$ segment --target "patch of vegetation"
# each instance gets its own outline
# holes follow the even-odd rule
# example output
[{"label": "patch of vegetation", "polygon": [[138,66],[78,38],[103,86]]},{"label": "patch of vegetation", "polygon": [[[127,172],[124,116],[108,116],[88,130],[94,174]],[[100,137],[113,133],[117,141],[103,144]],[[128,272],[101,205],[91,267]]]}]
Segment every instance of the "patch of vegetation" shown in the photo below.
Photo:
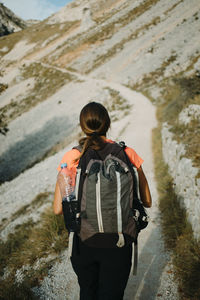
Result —
[{"label": "patch of vegetation", "polygon": [[[5,115],[3,114],[1,115],[0,116],[0,132],[1,134],[6,135],[6,133],[7,133],[9,129],[8,130],[8,125],[6,121],[5,120]],[[8,87],[8,86],[9,85],[5,84],[0,83],[0,94],[4,92]]]},{"label": "patch of vegetation", "polygon": [[[124,15],[117,20],[117,24],[121,24],[121,28],[122,27],[128,24],[141,15],[152,6],[156,4],[159,1],[157,0],[148,0],[140,4],[132,9],[124,16]],[[108,20],[109,20],[110,17],[113,16],[113,12],[112,12],[95,19],[96,22],[98,23],[102,23]],[[116,20],[115,21],[116,23]]]},{"label": "patch of vegetation", "polygon": [[[71,63],[73,59],[77,58],[77,57],[85,48],[89,48],[92,44],[93,46],[97,43],[99,44],[98,45],[106,39],[110,38],[113,34],[115,30],[115,26],[116,25],[112,24],[111,25],[107,25],[102,28],[97,28],[97,30],[92,31],[92,33],[87,32],[87,35],[79,34],[72,40],[68,40],[66,44],[65,42],[64,44],[59,46],[58,49],[62,47],[62,50],[59,56],[58,60],[62,59],[62,57],[69,57],[69,62]],[[55,59],[53,64],[57,64],[57,60]],[[67,45],[65,48],[65,44]]]},{"label": "patch of vegetation", "polygon": [[96,22],[96,24],[102,24],[107,21],[110,20],[113,16],[114,15],[118,13],[118,12],[122,10],[126,7],[127,7],[127,3],[124,3],[117,8],[112,6],[107,7],[106,11],[104,6],[103,5],[102,9],[98,10],[93,12],[93,8],[92,11],[92,20]]},{"label": "patch of vegetation", "polygon": [[196,76],[190,78],[186,78],[182,77],[171,80],[171,84],[164,84],[163,88],[163,92],[162,96],[165,102],[160,106],[160,112],[159,117],[162,122],[166,122],[171,125],[171,130],[174,134],[173,138],[178,142],[184,144],[186,151],[186,157],[191,158],[195,166],[200,167],[200,151],[199,147],[200,135],[200,124],[198,120],[191,118],[191,121],[185,125],[180,123],[178,118],[181,111],[189,106],[189,105],[194,104],[200,105],[200,78]]},{"label": "patch of vegetation", "polygon": [[8,86],[9,85],[5,84],[0,83],[0,94],[4,92],[8,87]]},{"label": "patch of vegetation", "polygon": [[143,2],[138,6],[129,11],[125,18],[123,15],[117,22],[122,24],[122,26],[124,26],[128,24],[133,21],[133,20],[137,18],[148,10],[149,10],[151,6],[156,5],[157,2],[159,2],[159,0],[148,0]]},{"label": "patch of vegetation", "polygon": [[[164,77],[164,72],[169,65],[176,60],[176,55],[173,55],[166,60],[165,60],[161,67],[150,73],[145,76],[141,82],[128,87],[141,92],[159,106],[159,112],[158,117],[161,122],[167,122],[171,126],[170,130],[174,133],[173,138],[179,143],[183,143],[186,150],[185,156],[191,159],[196,167],[200,168],[200,151],[199,147],[200,133],[200,128],[199,121],[191,117],[191,121],[186,125],[179,123],[179,116],[180,112],[192,104],[200,105],[200,78],[199,74],[189,77],[185,77],[183,73],[177,74],[176,77],[172,77],[168,78]],[[151,96],[151,89],[153,86],[159,88],[162,95],[155,99]],[[193,59],[190,66],[187,71],[190,71],[195,62],[199,59],[199,55]],[[198,178],[200,175],[200,171],[197,176]]]},{"label": "patch of vegetation", "polygon": [[37,210],[42,205],[51,201],[49,200],[53,197],[52,193],[47,192],[43,192],[43,193],[38,194],[33,201],[29,204],[23,206],[18,210],[14,213],[10,219],[5,219],[3,223],[3,224],[0,225],[0,230],[2,231],[8,224],[25,215],[29,215],[32,212]]},{"label": "patch of vegetation", "polygon": [[180,201],[174,191],[173,186],[173,180],[169,174],[167,165],[164,163],[162,155],[161,132],[161,124],[153,133],[154,162],[155,168],[155,172],[157,183],[157,187],[159,194],[159,205],[162,216],[161,220],[162,222],[163,236],[167,247],[171,250],[173,258],[173,263],[175,270],[175,277],[178,282],[181,299],[197,300],[200,296],[200,288],[199,284],[200,280],[200,243],[195,240],[193,236],[193,232],[190,224],[187,220],[186,210],[180,206]]},{"label": "patch of vegetation", "polygon": [[139,28],[134,32],[132,34],[125,38],[121,41],[108,50],[107,53],[98,56],[94,61],[92,67],[91,66],[89,70],[88,68],[85,72],[87,74],[99,66],[104,63],[109,59],[115,55],[118,51],[122,50],[125,44],[131,40],[136,39],[141,32],[145,33],[147,29],[153,25],[157,25],[160,21],[160,17],[157,17],[147,24],[144,25]]},{"label": "patch of vegetation", "polygon": [[185,156],[193,160],[193,165],[199,168],[200,166],[200,150],[199,146],[200,142],[200,124],[199,120],[195,119],[193,119],[190,123],[186,125],[182,124],[178,124],[173,126],[171,129],[175,136],[175,138],[178,142],[179,143],[183,143],[186,151]]},{"label": "patch of vegetation", "polygon": [[[171,250],[173,258],[173,263],[175,270],[175,277],[179,285],[180,298],[195,300],[200,299],[200,289],[199,285],[200,279],[200,242],[194,239],[193,231],[191,225],[188,220],[187,214],[185,208],[181,206],[182,199],[179,199],[174,190],[173,178],[169,175],[167,165],[164,163],[162,155],[161,128],[163,122],[167,122],[171,127],[174,139],[179,143],[183,143],[186,150],[185,156],[191,159],[194,165],[199,168],[200,166],[200,154],[199,150],[200,132],[200,127],[199,120],[192,118],[190,122],[185,125],[180,123],[179,118],[179,113],[192,104],[200,105],[200,79],[198,74],[186,78],[184,72],[177,74],[175,78],[169,77],[164,77],[164,73],[167,66],[172,62],[176,60],[176,56],[172,52],[172,56],[168,58],[160,68],[144,77],[143,81],[134,86],[133,88],[147,95],[147,97],[157,104],[158,110],[157,116],[160,124],[158,128],[153,132],[154,158],[155,170],[159,195],[159,204],[162,217],[162,227],[163,235],[167,247]],[[160,94],[155,100],[151,95],[151,87],[158,87]],[[193,71],[193,65],[199,58],[199,56],[191,58],[191,64],[186,71]]]},{"label": "patch of vegetation", "polygon": [[[116,19],[110,22],[108,21],[105,25],[103,24],[100,29],[100,26],[97,27],[96,30],[92,30],[91,33],[87,31],[87,35],[79,35],[75,38],[73,38],[72,42],[68,40],[67,45],[62,51],[59,55],[60,58],[65,55],[77,52],[80,53],[79,49],[81,49],[83,45],[87,45],[89,48],[91,44],[92,45],[98,44],[103,41],[110,38],[122,27],[126,25],[132,21],[136,18],[141,15],[153,5],[154,5],[160,0],[148,0],[128,12],[126,16],[122,16],[116,21]],[[121,26],[116,27],[116,22]],[[111,49],[111,53],[116,50]],[[64,47],[64,44],[61,46],[60,47]],[[87,69],[86,72],[90,72]],[[73,57],[76,58],[76,56]]]},{"label": "patch of vegetation", "polygon": [[64,73],[59,70],[45,66],[40,63],[33,63],[28,66],[23,66],[21,70],[22,80],[27,79],[33,77],[35,80],[35,86],[29,90],[29,94],[25,96],[25,97],[18,101],[13,101],[8,104],[0,109],[0,119],[3,124],[7,124],[11,121],[15,119],[19,116],[28,111],[39,103],[45,100],[52,95],[59,89],[66,84],[75,78],[75,77],[68,73]]},{"label": "patch of vegetation", "polygon": [[166,85],[168,86],[163,85],[163,95],[162,95],[165,101],[163,108],[162,118],[164,122],[165,121],[169,122],[172,126],[177,119],[180,112],[189,105],[192,104],[199,104],[200,106],[200,77],[195,76],[190,78],[186,78],[182,77],[174,78],[171,80],[171,84]]},{"label": "patch of vegetation", "polygon": [[[54,35],[56,39],[56,34],[59,33],[59,36],[65,34],[70,30],[78,26],[79,21],[61,23],[63,24],[62,25],[57,23],[53,24],[46,24],[46,21],[43,21],[26,28],[23,30],[18,32],[12,33],[12,34],[8,36],[4,36],[0,38],[0,48],[6,47],[7,49],[8,50],[3,53],[1,53],[2,56],[6,54],[13,49],[16,44],[22,40],[26,40],[28,44],[29,43],[35,43],[37,47],[41,47],[41,42],[45,42],[43,41],[50,39],[49,43],[53,41],[50,38]],[[36,49],[35,47],[34,50]]]},{"label": "patch of vegetation", "polygon": [[176,6],[178,6],[181,2],[182,4],[183,0],[181,0],[177,2],[173,5],[172,6],[172,7],[167,10],[164,14],[166,15],[170,13],[171,13],[172,10],[176,8]]},{"label": "patch of vegetation", "polygon": [[116,121],[120,119],[129,114],[131,107],[132,107],[126,99],[121,96],[119,92],[113,89],[107,87],[105,90],[108,90],[110,95],[110,98],[103,103],[108,111],[110,115],[111,119],[112,122]]},{"label": "patch of vegetation", "polygon": [[2,52],[1,50],[1,56],[7,55],[6,54],[10,51],[11,51],[18,42],[23,39],[23,34],[24,30],[20,30],[22,31],[15,32],[11,34],[4,36],[0,37],[0,49],[5,48],[6,48],[6,51]]},{"label": "patch of vegetation", "polygon": [[[54,215],[51,208],[41,215],[41,224],[36,224],[30,220],[26,223],[20,225],[16,228],[14,233],[10,234],[6,242],[0,242],[0,260],[1,270],[0,272],[1,278],[0,299],[9,299],[7,300],[16,299],[36,299],[31,290],[33,286],[39,285],[43,277],[47,275],[48,271],[51,267],[59,253],[68,247],[68,235],[64,225],[63,217]],[[34,200],[36,202],[41,200],[41,195]],[[54,258],[49,259],[50,255],[54,255]],[[19,272],[21,274],[20,278],[17,277]]]},{"label": "patch of vegetation", "polygon": [[6,135],[9,130],[8,125],[6,121],[6,117],[4,113],[3,113],[1,114],[0,115],[0,134]]},{"label": "patch of vegetation", "polygon": [[[149,98],[152,98],[151,97],[148,92],[148,88],[149,90],[153,85],[161,86],[161,82],[165,82],[167,87],[169,83],[168,79],[164,80],[164,73],[167,67],[177,59],[176,55],[172,53],[172,55],[162,63],[160,67],[149,73],[143,76],[142,81],[142,82],[134,84],[135,85],[129,85],[128,87],[143,93],[147,93]],[[150,50],[153,51],[153,49]]]},{"label": "patch of vegetation", "polygon": [[53,24],[46,24],[46,21],[43,21],[33,27],[32,25],[26,33],[27,38],[30,43],[35,43],[39,44],[44,41],[49,39],[51,36],[55,36],[56,38],[56,34],[59,34],[59,36],[63,36],[62,35],[67,33],[68,31],[73,29],[77,26],[79,22],[77,21],[66,22],[61,24],[57,23]]}]

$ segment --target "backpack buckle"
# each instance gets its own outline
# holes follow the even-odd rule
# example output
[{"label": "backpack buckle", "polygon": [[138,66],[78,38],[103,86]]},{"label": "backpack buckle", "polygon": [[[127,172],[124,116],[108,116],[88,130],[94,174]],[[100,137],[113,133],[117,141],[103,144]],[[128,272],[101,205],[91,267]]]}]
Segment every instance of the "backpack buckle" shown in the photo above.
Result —
[{"label": "backpack buckle", "polygon": [[133,214],[134,212],[133,218],[136,220],[134,221],[138,221],[140,214],[140,212],[136,209],[134,209]]},{"label": "backpack buckle", "polygon": [[126,145],[124,141],[120,141],[119,144],[120,147],[125,148],[126,148]]},{"label": "backpack buckle", "polygon": [[147,216],[143,216],[142,219],[142,221],[147,222],[151,221],[150,220],[150,218],[147,214]]}]

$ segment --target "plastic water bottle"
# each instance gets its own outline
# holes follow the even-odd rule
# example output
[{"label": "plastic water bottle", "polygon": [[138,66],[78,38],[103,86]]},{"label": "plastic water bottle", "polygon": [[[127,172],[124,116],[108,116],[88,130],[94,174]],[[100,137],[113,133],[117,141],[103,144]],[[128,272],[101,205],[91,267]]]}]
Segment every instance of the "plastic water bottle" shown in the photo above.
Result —
[{"label": "plastic water bottle", "polygon": [[76,174],[74,168],[69,169],[68,167],[67,169],[67,165],[68,164],[65,163],[61,164],[61,173],[64,180],[65,193],[65,197],[64,197],[68,202],[77,200],[76,199],[75,194],[75,178]]}]

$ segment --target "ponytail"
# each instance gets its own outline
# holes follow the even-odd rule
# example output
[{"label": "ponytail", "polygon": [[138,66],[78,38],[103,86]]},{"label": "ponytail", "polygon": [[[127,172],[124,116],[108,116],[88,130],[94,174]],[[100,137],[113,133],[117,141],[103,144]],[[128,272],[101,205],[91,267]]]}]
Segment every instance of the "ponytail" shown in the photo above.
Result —
[{"label": "ponytail", "polygon": [[104,147],[106,134],[110,126],[110,118],[106,109],[102,104],[95,102],[91,102],[82,108],[80,115],[80,124],[81,128],[86,135],[85,137],[79,140],[79,143],[82,148],[82,151],[80,155],[75,161],[78,161],[90,147],[95,150],[99,150]]}]

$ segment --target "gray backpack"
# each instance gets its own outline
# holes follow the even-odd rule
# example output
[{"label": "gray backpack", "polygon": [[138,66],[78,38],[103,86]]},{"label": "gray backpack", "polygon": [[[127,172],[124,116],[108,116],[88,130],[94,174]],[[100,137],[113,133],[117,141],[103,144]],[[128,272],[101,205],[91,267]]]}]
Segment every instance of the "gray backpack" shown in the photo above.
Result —
[{"label": "gray backpack", "polygon": [[138,220],[138,216],[134,207],[134,203],[139,202],[138,195],[138,184],[134,168],[131,164],[124,150],[124,144],[111,143],[107,143],[102,150],[96,151],[92,149],[88,149],[79,162],[77,173],[76,184],[77,198],[79,205],[79,213],[75,215],[79,219],[77,231],[79,236],[83,242],[89,246],[94,247],[103,248],[122,247],[133,242],[137,243],[137,237],[140,230]]},{"label": "gray backpack", "polygon": [[[62,202],[65,225],[69,232],[69,246],[68,252],[71,257],[74,237],[74,234],[80,238],[82,242],[91,247],[104,248],[113,248],[122,247],[134,242],[134,262],[133,273],[136,275],[138,256],[137,241],[138,233],[148,225],[148,216],[139,198],[138,187],[138,180],[136,168],[133,166],[124,150],[126,145],[122,142],[118,144],[106,143],[103,149],[96,151],[90,148],[86,152],[81,158],[77,170],[75,192],[76,196],[74,201],[67,201],[64,197]],[[80,151],[82,150],[80,146],[74,148]]]}]

